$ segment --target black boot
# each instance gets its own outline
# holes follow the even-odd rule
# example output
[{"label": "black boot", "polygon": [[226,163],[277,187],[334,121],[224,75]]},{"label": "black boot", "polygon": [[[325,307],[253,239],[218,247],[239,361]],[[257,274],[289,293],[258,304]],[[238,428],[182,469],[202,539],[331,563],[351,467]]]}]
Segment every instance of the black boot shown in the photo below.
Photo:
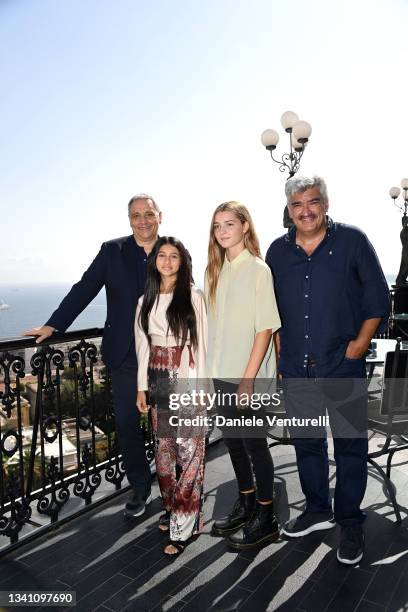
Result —
[{"label": "black boot", "polygon": [[255,511],[250,518],[241,529],[227,538],[227,542],[233,549],[250,549],[279,539],[279,529],[277,520],[274,514],[273,504],[259,504],[258,501]]},{"label": "black boot", "polygon": [[239,493],[239,498],[235,503],[232,510],[228,516],[215,521],[212,527],[212,535],[225,536],[233,533],[246,523],[245,522],[249,520],[255,509],[256,501],[255,491],[250,493]]}]

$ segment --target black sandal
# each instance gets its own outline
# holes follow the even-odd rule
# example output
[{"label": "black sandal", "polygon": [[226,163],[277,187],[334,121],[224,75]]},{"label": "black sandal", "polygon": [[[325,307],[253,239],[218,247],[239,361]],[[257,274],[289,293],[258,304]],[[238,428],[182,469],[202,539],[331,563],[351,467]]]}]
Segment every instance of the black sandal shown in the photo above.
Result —
[{"label": "black sandal", "polygon": [[174,547],[177,551],[178,552],[173,553],[169,553],[164,550],[164,554],[170,557],[176,557],[180,555],[185,549],[186,545],[186,542],[180,541],[174,541],[170,539],[166,547],[170,545]]},{"label": "black sandal", "polygon": [[158,521],[159,529],[160,531],[165,532],[169,531],[170,525],[170,516],[171,512],[166,510],[159,518],[159,523]]}]

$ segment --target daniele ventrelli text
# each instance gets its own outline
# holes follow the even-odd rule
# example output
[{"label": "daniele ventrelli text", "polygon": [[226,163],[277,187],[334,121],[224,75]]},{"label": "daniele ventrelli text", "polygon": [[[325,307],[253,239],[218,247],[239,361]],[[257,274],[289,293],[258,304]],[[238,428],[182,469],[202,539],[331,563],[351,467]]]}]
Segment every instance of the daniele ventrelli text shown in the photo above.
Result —
[{"label": "daniele ventrelli text", "polygon": [[217,414],[213,416],[201,415],[190,417],[184,417],[174,414],[169,417],[169,425],[177,427],[209,427],[214,424],[217,427],[264,427],[266,423],[270,427],[325,427],[329,425],[329,417],[320,415],[318,418],[299,418],[295,417],[289,418],[282,418],[275,415],[265,415],[263,419],[255,415],[247,416],[242,415],[235,417],[227,417]]}]

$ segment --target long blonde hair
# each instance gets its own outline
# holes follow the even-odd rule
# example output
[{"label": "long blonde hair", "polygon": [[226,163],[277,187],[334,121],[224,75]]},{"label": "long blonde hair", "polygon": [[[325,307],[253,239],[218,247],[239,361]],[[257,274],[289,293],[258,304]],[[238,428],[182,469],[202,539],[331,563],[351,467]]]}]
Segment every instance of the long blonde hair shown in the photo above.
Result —
[{"label": "long blonde hair", "polygon": [[254,256],[261,258],[259,242],[252,219],[248,210],[244,205],[236,201],[231,201],[220,204],[215,210],[211,221],[208,251],[208,262],[206,270],[206,277],[208,285],[208,292],[210,304],[214,305],[219,276],[224,262],[225,254],[226,249],[221,246],[216,240],[214,230],[215,216],[221,212],[231,212],[243,223],[248,222],[248,229],[244,236],[244,240],[245,248]]}]

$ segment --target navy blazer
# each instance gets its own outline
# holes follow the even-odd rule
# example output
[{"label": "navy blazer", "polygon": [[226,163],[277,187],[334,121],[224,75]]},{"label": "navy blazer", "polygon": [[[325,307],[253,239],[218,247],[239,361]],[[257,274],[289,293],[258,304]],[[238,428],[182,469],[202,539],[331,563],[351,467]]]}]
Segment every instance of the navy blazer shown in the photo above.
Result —
[{"label": "navy blazer", "polygon": [[134,265],[135,259],[134,251],[135,247],[134,237],[131,235],[104,242],[99,252],[80,280],[74,285],[47,322],[47,324],[62,332],[66,330],[105,285],[106,293],[107,313],[102,342],[102,354],[105,364],[110,368],[117,368],[124,360],[132,346],[134,349],[134,323],[137,301],[144,291],[147,261],[147,256],[141,247],[136,248],[145,254],[140,256],[139,264],[136,270]]}]

